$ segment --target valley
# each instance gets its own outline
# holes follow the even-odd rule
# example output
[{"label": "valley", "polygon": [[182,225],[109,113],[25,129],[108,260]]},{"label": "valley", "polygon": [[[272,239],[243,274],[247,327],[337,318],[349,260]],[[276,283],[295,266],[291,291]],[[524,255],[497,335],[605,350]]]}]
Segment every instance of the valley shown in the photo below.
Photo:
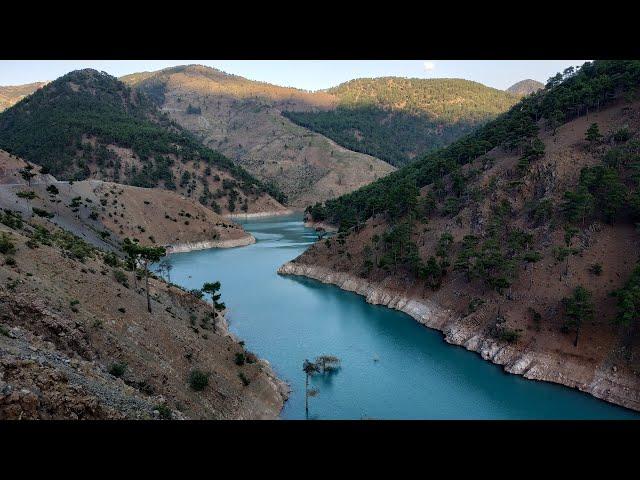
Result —
[{"label": "valley", "polygon": [[[50,82],[0,88],[0,300],[0,419],[633,419],[640,410],[640,187],[640,62],[617,60],[591,62],[564,70],[543,83],[527,78],[504,91],[459,78],[360,77],[327,89],[309,91],[255,81],[203,65],[184,65],[116,77],[90,68],[72,71]],[[323,355],[339,364],[332,370],[319,362]]]}]

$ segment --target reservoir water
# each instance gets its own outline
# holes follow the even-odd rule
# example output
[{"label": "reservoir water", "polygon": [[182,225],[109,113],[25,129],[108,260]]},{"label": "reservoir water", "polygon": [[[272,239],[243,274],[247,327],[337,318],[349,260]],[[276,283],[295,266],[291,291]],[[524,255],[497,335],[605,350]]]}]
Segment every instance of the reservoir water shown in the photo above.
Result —
[{"label": "reservoir water", "polygon": [[277,375],[291,385],[292,393],[282,412],[283,419],[305,419],[303,361],[324,354],[336,355],[342,360],[342,368],[335,375],[311,378],[311,386],[319,390],[317,396],[310,398],[310,418],[317,419],[618,419],[640,418],[637,413],[607,403],[575,390],[553,384],[528,380],[503,372],[502,368],[484,360],[477,354],[443,342],[442,333],[425,328],[403,313],[367,303],[358,295],[308,279],[277,275],[278,268],[304,251],[316,238],[314,231],[303,226],[301,214],[240,222],[256,237],[256,244],[240,248],[204,250],[171,255],[168,260],[173,264],[172,281],[187,288],[201,288],[204,282],[220,280],[231,331],[244,341],[248,349],[270,362]]}]

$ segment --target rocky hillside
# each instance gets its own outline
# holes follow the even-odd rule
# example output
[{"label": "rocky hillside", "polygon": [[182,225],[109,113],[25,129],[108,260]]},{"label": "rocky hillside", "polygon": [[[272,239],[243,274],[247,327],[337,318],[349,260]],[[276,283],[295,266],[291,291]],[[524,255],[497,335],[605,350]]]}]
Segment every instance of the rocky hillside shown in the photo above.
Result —
[{"label": "rocky hillside", "polygon": [[20,174],[28,164],[21,159],[0,150],[0,207],[17,212],[24,218],[38,217],[43,218],[81,237],[95,246],[108,250],[117,250],[125,238],[136,239],[141,245],[152,245],[168,247],[172,251],[202,248],[239,246],[251,243],[255,240],[238,225],[196,202],[167,190],[143,188],[94,180],[74,182],[57,181],[53,176],[39,174],[39,166],[33,170],[36,174],[29,184]]},{"label": "rocky hillside", "polygon": [[192,65],[124,76],[122,80],[148,95],[176,122],[201,138],[206,145],[222,153],[263,181],[275,185],[286,194],[290,205],[300,207],[341,195],[372,182],[394,170],[390,165],[368,155],[351,151],[318,134],[299,126],[281,115],[284,110],[302,111],[331,108],[337,103],[333,96],[325,93],[313,93],[252,81],[207,67]]},{"label": "rocky hillside", "polygon": [[[147,311],[144,291],[133,284],[132,275],[111,259],[46,222],[34,220],[12,228],[0,224],[0,419],[145,419],[162,418],[226,419],[277,418],[287,390],[273,375],[267,364],[260,361],[227,333],[223,318],[211,319],[211,306],[189,293],[155,279],[150,280],[153,313]],[[237,364],[238,356],[249,360],[242,365]]]},{"label": "rocky hillside", "polygon": [[318,242],[304,254],[281,269],[281,273],[310,276],[366,295],[368,300],[405,311],[425,325],[442,330],[447,341],[481,353],[483,357],[505,366],[507,371],[575,387],[612,402],[640,411],[640,266],[638,254],[640,211],[640,186],[637,173],[640,163],[640,63],[636,61],[599,61],[559,76],[543,90],[523,99],[515,107],[466,138],[429,155],[357,192],[309,209],[311,219],[341,225],[335,237]]},{"label": "rocky hillside", "polygon": [[287,111],[286,116],[298,124],[327,136],[342,145],[352,150],[369,154],[386,161],[395,166],[402,166],[436,148],[444,146],[470,132],[475,128],[505,111],[515,103],[516,99],[507,93],[475,82],[459,79],[411,79],[396,77],[382,77],[370,79],[358,79],[347,82],[323,92],[335,98],[334,107],[330,109],[324,108],[313,111]]},{"label": "rocky hillside", "polygon": [[46,84],[45,82],[36,82],[34,83],[12,86],[0,86],[0,112],[10,107],[25,97],[29,95]]},{"label": "rocky hillside", "polygon": [[[273,375],[268,365],[254,356],[228,333],[223,312],[212,315],[212,307],[199,292],[187,292],[152,273],[149,281],[150,313],[148,309],[143,267],[139,264],[135,275],[120,249],[122,238],[129,237],[149,246],[172,245],[173,249],[241,245],[254,240],[237,225],[174,192],[120,185],[101,181],[59,182],[49,175],[36,174],[30,181],[9,182],[15,175],[12,168],[5,168],[0,175],[0,404],[0,419],[244,419],[277,418],[287,394],[287,387]],[[25,162],[0,151],[1,165],[23,169]]]},{"label": "rocky hillside", "polygon": [[92,178],[143,187],[161,187],[194,199],[218,213],[248,213],[284,210],[280,202],[286,200],[276,188],[265,184],[221,154],[204,146],[188,132],[173,122],[158,110],[148,98],[107,74],[91,70],[83,70],[70,73],[48,84],[0,114],[0,148],[41,166],[60,180],[82,180]]},{"label": "rocky hillside", "polygon": [[544,88],[544,84],[535,80],[530,79],[526,79],[516,83],[506,90],[509,94],[510,93],[519,97],[526,96],[536,92]]}]

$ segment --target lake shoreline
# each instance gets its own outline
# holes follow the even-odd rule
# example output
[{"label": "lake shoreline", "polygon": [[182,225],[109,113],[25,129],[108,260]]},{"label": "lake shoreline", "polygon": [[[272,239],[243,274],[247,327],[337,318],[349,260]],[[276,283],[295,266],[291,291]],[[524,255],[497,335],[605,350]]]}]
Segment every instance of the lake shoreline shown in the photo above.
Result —
[{"label": "lake shoreline", "polygon": [[191,242],[186,242],[173,244],[166,247],[166,251],[167,255],[178,253],[182,253],[213,248],[232,248],[250,245],[255,243],[257,239],[248,233],[240,238],[221,240],[207,240]]},{"label": "lake shoreline", "polygon": [[271,211],[248,213],[242,213],[226,214],[222,216],[227,219],[236,220],[245,220],[258,218],[269,217],[279,217],[293,214],[299,212],[291,209],[286,209],[284,210]]},{"label": "lake shoreline", "polygon": [[453,312],[425,299],[415,299],[409,298],[396,291],[390,290],[344,272],[336,272],[323,267],[289,261],[278,269],[278,275],[294,275],[313,279],[365,297],[367,303],[384,306],[404,312],[423,325],[441,332],[447,343],[460,346],[477,353],[484,359],[503,367],[506,372],[522,376],[527,379],[555,383],[579,390],[604,401],[636,411],[640,411],[640,393],[637,380],[629,375],[624,376],[610,369],[593,368],[547,352],[538,352],[527,350],[526,346],[500,343],[483,332],[474,330],[463,323],[461,318]]}]

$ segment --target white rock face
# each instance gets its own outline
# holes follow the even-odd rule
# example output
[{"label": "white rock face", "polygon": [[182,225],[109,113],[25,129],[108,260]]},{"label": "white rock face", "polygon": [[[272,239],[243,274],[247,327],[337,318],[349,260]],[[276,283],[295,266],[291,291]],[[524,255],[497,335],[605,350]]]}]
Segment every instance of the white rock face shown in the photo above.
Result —
[{"label": "white rock face", "polygon": [[364,296],[368,303],[382,305],[404,312],[423,325],[443,332],[445,341],[451,344],[462,346],[468,350],[479,353],[484,359],[503,366],[507,372],[524,376],[529,379],[553,382],[581,390],[602,399],[640,412],[640,379],[632,375],[622,375],[602,366],[581,363],[578,359],[568,359],[552,352],[533,350],[531,346],[526,345],[502,343],[469,325],[465,325],[463,319],[454,312],[426,299],[412,299],[406,297],[399,292],[390,290],[344,272],[336,272],[323,267],[293,262],[288,262],[280,267],[278,274],[305,276]]},{"label": "white rock face", "polygon": [[281,216],[288,215],[294,213],[294,211],[289,209],[284,210],[249,213],[242,213],[228,214],[224,215],[225,218],[232,219],[245,219],[266,217],[275,216]]},{"label": "white rock face", "polygon": [[213,240],[194,242],[189,242],[170,245],[166,247],[167,254],[179,253],[214,248],[230,248],[244,246],[252,244],[256,242],[255,238],[252,235],[248,234],[247,235],[237,239],[217,240]]}]

